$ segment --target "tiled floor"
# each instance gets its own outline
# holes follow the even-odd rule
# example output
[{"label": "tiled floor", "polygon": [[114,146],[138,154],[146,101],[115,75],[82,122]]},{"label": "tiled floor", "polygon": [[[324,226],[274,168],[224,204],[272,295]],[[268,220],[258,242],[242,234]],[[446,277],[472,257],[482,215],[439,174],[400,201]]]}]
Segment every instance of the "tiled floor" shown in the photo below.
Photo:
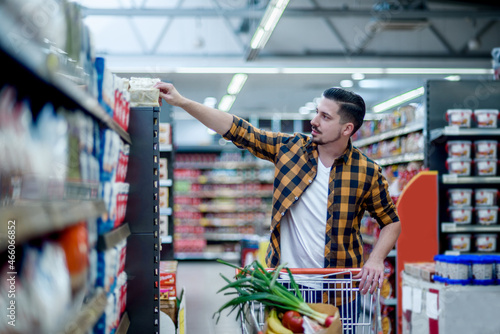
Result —
[{"label": "tiled floor", "polygon": [[186,306],[186,334],[237,334],[241,333],[240,322],[235,320],[236,314],[227,315],[228,311],[224,311],[217,325],[213,315],[231,296],[226,296],[222,293],[216,293],[220,288],[225,285],[225,281],[220,277],[220,273],[231,279],[234,275],[234,269],[216,262],[206,261],[199,262],[185,261],[180,261],[178,265],[177,280],[177,286],[179,290],[183,287],[185,288]]}]

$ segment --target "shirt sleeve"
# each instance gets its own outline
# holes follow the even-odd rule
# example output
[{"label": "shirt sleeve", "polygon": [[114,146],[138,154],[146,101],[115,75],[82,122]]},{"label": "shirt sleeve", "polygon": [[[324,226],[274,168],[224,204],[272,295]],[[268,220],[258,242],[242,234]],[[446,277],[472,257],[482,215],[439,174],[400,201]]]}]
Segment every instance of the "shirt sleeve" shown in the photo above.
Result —
[{"label": "shirt sleeve", "polygon": [[259,158],[275,162],[281,140],[283,134],[259,129],[255,127],[248,122],[238,117],[233,115],[233,123],[230,129],[223,137],[227,140],[231,141],[238,147],[247,149],[249,151],[254,155]]},{"label": "shirt sleeve", "polygon": [[399,222],[399,217],[397,213],[396,208],[390,196],[388,189],[388,183],[386,179],[382,174],[380,167],[374,175],[371,190],[371,196],[368,197],[367,204],[367,209],[373,218],[377,220],[380,228],[392,223]]}]

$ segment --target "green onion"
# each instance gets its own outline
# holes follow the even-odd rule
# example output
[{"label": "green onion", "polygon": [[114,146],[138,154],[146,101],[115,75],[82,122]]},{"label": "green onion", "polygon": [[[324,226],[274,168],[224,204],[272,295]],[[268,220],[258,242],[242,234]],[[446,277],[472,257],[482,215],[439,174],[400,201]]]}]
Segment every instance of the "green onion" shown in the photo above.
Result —
[{"label": "green onion", "polygon": [[[277,281],[281,271],[287,265],[284,264],[269,272],[257,261],[254,262],[242,268],[219,259],[218,262],[240,270],[235,276],[235,280],[232,281],[221,274],[221,276],[228,284],[219,290],[217,293],[225,291],[225,295],[238,295],[224,304],[219,310],[214,313],[214,317],[218,314],[217,322],[225,309],[231,308],[230,313],[239,307],[238,316],[243,314],[245,304],[252,301],[261,303],[267,307],[275,307],[284,310],[291,310],[296,311],[303,315],[313,319],[322,325],[329,324],[331,319],[326,314],[315,311],[304,301],[297,285],[289,269],[286,268],[294,292],[290,291]],[[230,289],[234,289],[234,292],[226,292]]]}]

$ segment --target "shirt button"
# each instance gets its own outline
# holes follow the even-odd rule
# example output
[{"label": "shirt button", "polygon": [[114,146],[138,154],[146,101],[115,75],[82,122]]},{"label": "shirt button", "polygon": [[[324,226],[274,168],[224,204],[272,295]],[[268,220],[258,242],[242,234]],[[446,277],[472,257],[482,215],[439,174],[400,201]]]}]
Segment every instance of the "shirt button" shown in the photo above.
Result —
[{"label": "shirt button", "polygon": [[311,178],[308,182],[311,183],[312,183],[312,182]]},{"label": "shirt button", "polygon": [[296,195],[295,198],[295,200],[298,200],[299,199]]},{"label": "shirt button", "polygon": [[281,216],[284,216],[286,214],[283,212],[281,212]]}]

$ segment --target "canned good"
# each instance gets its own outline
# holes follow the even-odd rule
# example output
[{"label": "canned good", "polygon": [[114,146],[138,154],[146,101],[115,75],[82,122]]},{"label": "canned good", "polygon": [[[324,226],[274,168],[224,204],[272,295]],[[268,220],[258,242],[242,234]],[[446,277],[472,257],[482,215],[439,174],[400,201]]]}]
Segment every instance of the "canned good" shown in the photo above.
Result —
[{"label": "canned good", "polygon": [[464,206],[468,207],[472,205],[472,195],[473,193],[472,189],[450,189],[448,192],[449,198],[449,202],[450,206],[455,207],[464,207]]},{"label": "canned good", "polygon": [[497,173],[497,160],[495,159],[475,159],[474,163],[475,165],[476,175],[481,176],[495,176]]},{"label": "canned good", "polygon": [[482,128],[496,128],[497,126],[497,122],[499,111],[496,109],[478,109],[474,111],[474,116],[476,120],[477,126],[477,127]]},{"label": "canned good", "polygon": [[484,206],[475,208],[476,218],[478,223],[482,225],[490,225],[497,224],[498,222],[497,217],[498,219],[498,208],[497,206],[487,207]]},{"label": "canned good", "polygon": [[450,126],[455,126],[469,128],[470,128],[471,124],[472,109],[448,109],[446,115],[447,120]]},{"label": "canned good", "polygon": [[469,252],[471,247],[471,234],[450,234],[449,236],[448,234],[449,244],[449,249],[451,250],[465,252]]},{"label": "canned good", "polygon": [[470,158],[471,156],[471,152],[472,142],[470,141],[448,141],[445,146],[445,148],[450,158]]},{"label": "canned good", "polygon": [[498,141],[494,140],[479,140],[481,141],[476,141],[474,142],[475,152],[475,157],[478,158],[490,158],[494,159],[497,158],[497,153]]},{"label": "canned good", "polygon": [[475,236],[475,240],[476,250],[479,252],[492,252],[496,251],[497,243],[497,237],[499,237],[495,234],[478,234],[476,235]]},{"label": "canned good", "polygon": [[450,174],[454,174],[460,176],[470,176],[471,174],[471,161],[470,159],[448,158],[446,162],[446,166]]},{"label": "canned good", "polygon": [[495,260],[491,256],[485,255],[472,255],[468,257],[471,259],[472,274],[473,282],[476,284],[489,285],[494,283],[494,278],[493,274],[494,264]]},{"label": "canned good", "polygon": [[451,221],[457,224],[471,224],[472,220],[472,214],[473,208],[471,207],[449,207],[448,210],[450,215]]},{"label": "canned good", "polygon": [[497,200],[498,190],[494,189],[476,189],[475,193],[474,191],[475,197],[475,205],[478,206],[494,206],[497,204]]}]

